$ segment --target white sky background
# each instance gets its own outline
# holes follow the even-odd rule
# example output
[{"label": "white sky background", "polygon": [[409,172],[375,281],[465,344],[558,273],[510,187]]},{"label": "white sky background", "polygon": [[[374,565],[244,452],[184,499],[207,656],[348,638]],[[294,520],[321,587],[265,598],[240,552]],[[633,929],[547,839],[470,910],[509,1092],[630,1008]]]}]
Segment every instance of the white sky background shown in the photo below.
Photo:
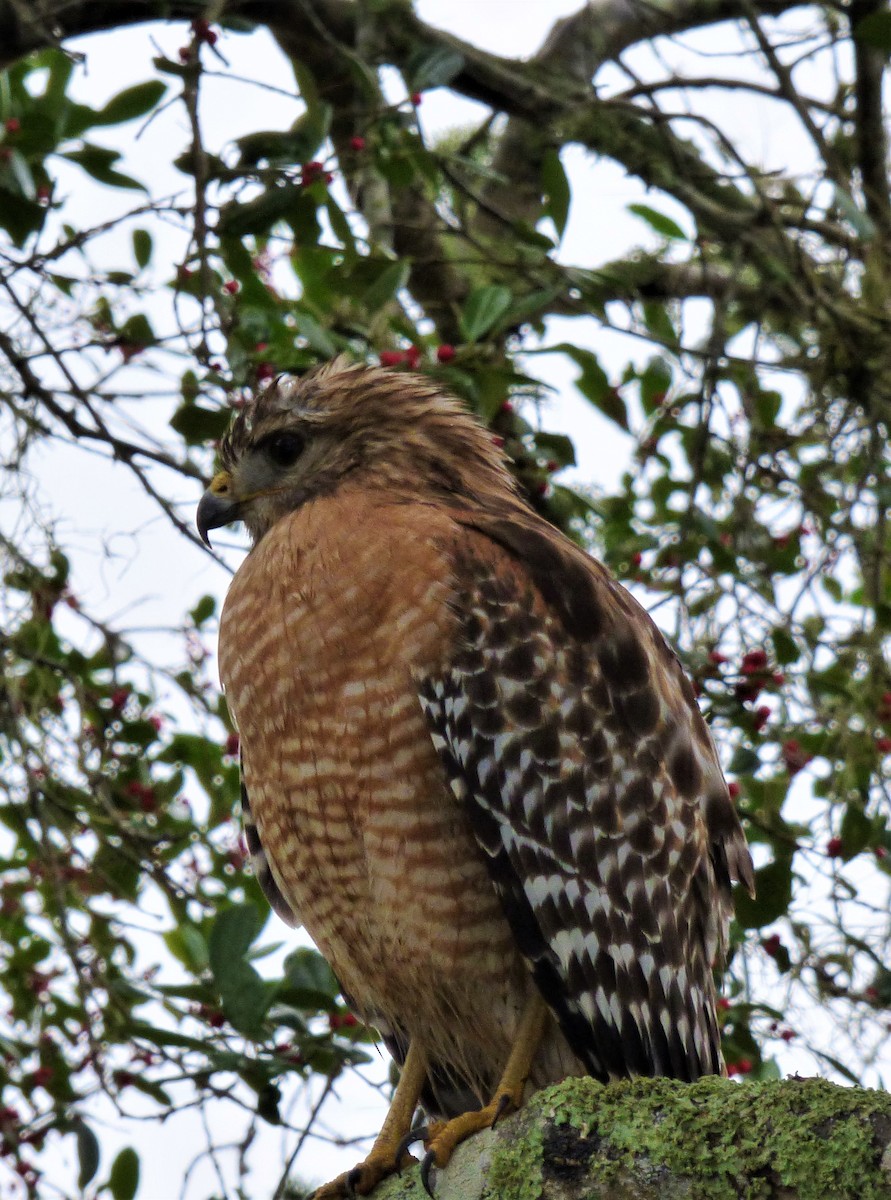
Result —
[{"label": "white sky background", "polygon": [[[98,459],[57,447],[39,451],[30,462],[48,507],[58,515],[59,543],[74,550],[73,591],[109,619],[126,612],[128,625],[167,626],[206,591],[222,597],[228,583],[227,573],[173,531],[125,471]],[[651,195],[612,164],[595,163],[589,155],[571,147],[564,159],[573,184],[573,206],[560,258],[579,265],[596,266],[616,258],[631,246],[656,242],[639,219],[627,212],[628,203],[649,202],[689,229],[685,212],[667,198]],[[576,0],[415,0],[420,17],[482,47],[507,56],[528,55],[537,49],[556,18],[579,8]],[[575,479],[609,488],[627,467],[630,442],[571,388],[572,368],[555,357],[535,356],[527,366],[559,390],[542,417],[548,428],[571,433],[580,459]],[[155,25],[125,30],[68,43],[86,56],[75,94],[97,107],[123,88],[154,76],[151,60],[159,49],[172,60],[187,39],[186,27]],[[143,1162],[139,1200],[170,1200],[179,1194],[182,1176],[204,1136],[197,1121],[190,1131],[180,1117],[165,1128],[147,1123],[136,1129],[102,1131],[105,1169],[119,1146],[135,1144]],[[207,146],[216,148],[245,133],[262,128],[286,128],[300,111],[294,103],[260,88],[204,79],[202,121]],[[743,149],[766,167],[787,168],[792,160],[805,172],[813,166],[791,113],[776,106],[716,93],[709,96],[709,113],[716,120],[744,117]],[[153,195],[188,194],[188,180],[168,165],[191,139],[182,105],[176,104],[131,144],[121,168],[147,183]],[[250,36],[222,34],[219,47],[236,75],[293,90],[293,74],[271,38],[263,31]],[[64,218],[76,226],[93,224],[103,214],[129,210],[136,194],[102,188],[73,168],[62,173],[62,191],[70,196]],[[652,352],[632,338],[604,334],[594,321],[553,321],[549,330],[551,343],[572,339],[598,351],[607,369]],[[483,109],[440,90],[425,94],[419,115],[429,136],[479,119]],[[281,1159],[280,1135],[267,1128],[251,1152],[253,1197],[266,1197],[277,1182]],[[327,1119],[345,1131],[373,1132],[380,1120],[381,1106],[374,1092],[343,1087],[349,1105]],[[296,1164],[299,1174],[318,1181],[353,1164],[357,1152],[315,1145]],[[152,223],[157,245],[151,269],[160,284],[185,251],[174,231],[162,246]],[[686,39],[685,44],[710,53],[737,43],[724,27]],[[189,1200],[210,1195],[217,1184],[209,1166],[197,1171],[188,1192]],[[780,1055],[784,1069],[811,1073],[814,1065],[790,1047]],[[138,128],[133,124],[94,139],[123,150]],[[109,242],[108,253],[115,264],[128,260],[129,230]],[[181,481],[177,486],[188,519],[200,495]],[[679,49],[671,55],[702,73],[702,61]],[[158,402],[159,437],[175,404]],[[66,1139],[64,1170],[76,1174],[71,1139]],[[293,937],[269,925],[266,938]],[[233,568],[241,561],[241,549],[227,555]],[[733,66],[740,75],[753,69],[741,61]],[[205,51],[204,63],[215,70],[214,58]]]}]

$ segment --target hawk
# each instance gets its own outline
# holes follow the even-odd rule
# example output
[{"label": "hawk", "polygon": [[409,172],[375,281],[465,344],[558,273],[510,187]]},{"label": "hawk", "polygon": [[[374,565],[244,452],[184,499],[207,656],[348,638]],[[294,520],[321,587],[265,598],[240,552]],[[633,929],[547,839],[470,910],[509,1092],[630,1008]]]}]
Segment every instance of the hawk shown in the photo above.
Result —
[{"label": "hawk", "polygon": [[323,1198],[366,1193],[403,1158],[419,1101],[427,1112],[425,1173],[446,1163],[456,1143],[521,1103],[528,1092],[576,1073],[608,1081],[637,1075],[691,1080],[723,1071],[712,967],[722,959],[734,879],[752,889],[752,860],[692,687],[651,618],[600,564],[533,512],[521,496],[491,435],[432,379],[335,360],[299,379],[280,378],[239,413],[221,446],[221,467],[199,504],[199,532],[243,520],[254,545],[230,585],[220,623],[220,676],[241,738],[244,820],[256,872],[276,912],[309,931],[359,1015],[379,1029],[403,1068],[391,1108],[368,1159],[316,1193]]}]

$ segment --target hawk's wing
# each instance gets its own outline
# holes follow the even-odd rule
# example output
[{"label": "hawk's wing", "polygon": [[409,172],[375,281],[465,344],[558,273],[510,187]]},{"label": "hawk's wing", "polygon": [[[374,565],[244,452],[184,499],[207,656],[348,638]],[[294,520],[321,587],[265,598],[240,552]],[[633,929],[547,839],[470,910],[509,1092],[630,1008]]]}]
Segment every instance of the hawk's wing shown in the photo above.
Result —
[{"label": "hawk's wing", "polygon": [[291,927],[300,927],[300,920],[286,900],[273,875],[269,859],[261,842],[258,830],[252,815],[247,787],[244,778],[244,766],[242,761],[241,799],[242,817],[246,845],[255,877],[274,912]]},{"label": "hawk's wing", "polygon": [[450,661],[439,674],[421,681],[421,701],[455,795],[467,811],[518,945],[575,1053],[598,1078],[661,1074],[688,1080],[722,1070],[711,967],[722,949],[730,910],[730,876],[751,884],[751,864],[744,838],[690,684],[651,619],[605,569],[537,520],[507,514],[502,518],[466,517],[455,561],[455,611],[460,629]]}]

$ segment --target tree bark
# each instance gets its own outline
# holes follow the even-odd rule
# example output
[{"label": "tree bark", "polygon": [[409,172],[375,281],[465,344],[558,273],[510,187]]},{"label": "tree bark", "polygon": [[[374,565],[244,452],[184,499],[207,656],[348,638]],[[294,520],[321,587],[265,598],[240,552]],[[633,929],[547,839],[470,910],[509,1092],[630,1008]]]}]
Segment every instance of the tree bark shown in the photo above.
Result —
[{"label": "tree bark", "polygon": [[[796,1077],[781,1081],[739,1084],[713,1077],[691,1085],[661,1079],[623,1082],[604,1087],[589,1079],[571,1079],[537,1094],[522,1111],[460,1146],[446,1170],[435,1173],[435,1200],[752,1200],[769,1197],[784,1200],[887,1200],[891,1195],[891,1096],[885,1093],[835,1085],[821,1079]],[[417,1167],[375,1189],[372,1200],[426,1200]]]}]

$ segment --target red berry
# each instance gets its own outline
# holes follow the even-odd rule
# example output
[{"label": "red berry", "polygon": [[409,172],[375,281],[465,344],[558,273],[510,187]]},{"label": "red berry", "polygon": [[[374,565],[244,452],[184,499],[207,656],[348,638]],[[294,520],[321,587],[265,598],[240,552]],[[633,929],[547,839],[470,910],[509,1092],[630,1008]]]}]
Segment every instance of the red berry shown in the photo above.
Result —
[{"label": "red berry", "polygon": [[266,381],[275,377],[276,373],[276,367],[272,363],[263,361],[257,365],[256,372],[257,381]]},{"label": "red berry", "polygon": [[719,1011],[728,1011],[731,1007],[731,1002],[725,997],[719,997],[716,1002],[716,1006]]},{"label": "red berry", "polygon": [[708,659],[712,664],[719,665],[726,663],[728,661],[726,656],[717,651],[713,650],[708,655]]},{"label": "red berry", "polygon": [[126,704],[130,696],[130,692],[128,688],[118,688],[111,693],[111,703],[113,708],[118,709],[122,709]]},{"label": "red berry", "polygon": [[6,133],[11,135],[16,134],[21,130],[21,124],[18,118],[11,117],[6,120],[4,125]]},{"label": "red berry", "polygon": [[421,92],[415,91],[411,93],[410,98],[411,102],[415,107],[419,106],[422,102],[423,97]]},{"label": "red berry", "polygon": [[233,295],[239,291],[240,284],[235,280],[230,280],[223,284],[223,291],[230,295]]},{"label": "red berry", "polygon": [[781,755],[789,775],[793,776],[811,761],[812,757],[807,751],[803,749],[798,741],[794,739],[789,739],[781,746]]},{"label": "red berry", "polygon": [[746,1075],[752,1072],[753,1066],[752,1061],[747,1059],[741,1059],[736,1062],[727,1064],[728,1075]]},{"label": "red berry", "polygon": [[312,184],[324,176],[324,164],[316,160],[312,160],[302,165],[301,170],[301,183],[305,186]]},{"label": "red berry", "polygon": [[158,714],[153,714],[148,718],[149,722],[155,730],[156,732],[160,732],[163,726],[164,721],[162,716]]},{"label": "red berry", "polygon": [[31,1077],[31,1081],[34,1086],[45,1086],[51,1082],[54,1077],[54,1073],[51,1067],[39,1067],[33,1073]]},{"label": "red berry", "polygon": [[886,858],[888,854],[887,850],[884,846],[880,846],[875,849],[875,855],[877,859],[882,860]]},{"label": "red berry", "polygon": [[883,754],[891,753],[891,737],[883,736],[878,738],[877,738],[875,743],[877,750]]},{"label": "red berry", "polygon": [[181,62],[186,63],[188,62],[191,56],[191,52],[190,47],[186,46],[179,49],[178,56]]},{"label": "red berry", "polygon": [[501,412],[505,414],[513,414],[514,410],[513,403],[509,400],[505,400],[501,406]]},{"label": "red berry", "polygon": [[765,726],[771,715],[771,709],[766,706],[761,706],[755,710],[754,717],[754,722],[756,731],[761,731]]},{"label": "red berry", "polygon": [[358,1026],[358,1020],[354,1014],[350,1012],[344,1013],[333,1013],[329,1014],[329,1026],[332,1031],[342,1028],[350,1028]]},{"label": "red berry", "polygon": [[642,564],[642,553],[638,551],[633,553],[630,558],[630,562],[632,566],[638,567]]},{"label": "red berry", "polygon": [[406,351],[405,358],[407,363],[413,370],[417,367],[421,358],[421,353],[418,347],[413,345]]},{"label": "red berry", "polygon": [[498,448],[502,448],[505,444],[505,439],[498,435],[493,435],[491,439],[492,443]]},{"label": "red berry", "polygon": [[826,845],[826,854],[831,857],[836,857],[841,855],[843,851],[843,841],[841,837],[836,836],[829,839]]},{"label": "red berry", "polygon": [[796,1037],[795,1031],[788,1029],[783,1029],[780,1034],[781,1039],[788,1043]]},{"label": "red berry", "polygon": [[229,757],[234,757],[238,756],[240,748],[240,735],[236,732],[232,732],[228,734],[225,746],[225,755]]},{"label": "red berry", "polygon": [[437,349],[436,354],[437,360],[441,363],[446,363],[454,359],[456,352],[454,346],[448,343],[440,345]]},{"label": "red berry", "polygon": [[365,138],[357,135],[350,138],[350,148],[357,153],[364,151],[366,147],[366,142]]},{"label": "red berry", "polygon": [[739,783],[735,781],[728,782],[728,793],[731,799],[737,799],[741,793],[741,788]]},{"label": "red berry", "polygon": [[51,189],[49,185],[43,184],[37,188],[36,196],[39,202],[48,202],[51,195]]},{"label": "red berry", "polygon": [[394,351],[382,351],[379,356],[381,365],[385,367],[391,367],[403,364],[407,361],[407,357],[404,352]]},{"label": "red berry", "polygon": [[744,654],[741,664],[741,672],[748,675],[757,673],[762,671],[766,668],[768,661],[768,656],[764,650],[755,650]]},{"label": "red berry", "polygon": [[783,947],[782,941],[779,934],[773,934],[762,941],[762,949],[771,957],[776,957]]},{"label": "red berry", "polygon": [[771,679],[774,685],[780,687],[785,684],[785,674],[777,672],[772,675]]}]

